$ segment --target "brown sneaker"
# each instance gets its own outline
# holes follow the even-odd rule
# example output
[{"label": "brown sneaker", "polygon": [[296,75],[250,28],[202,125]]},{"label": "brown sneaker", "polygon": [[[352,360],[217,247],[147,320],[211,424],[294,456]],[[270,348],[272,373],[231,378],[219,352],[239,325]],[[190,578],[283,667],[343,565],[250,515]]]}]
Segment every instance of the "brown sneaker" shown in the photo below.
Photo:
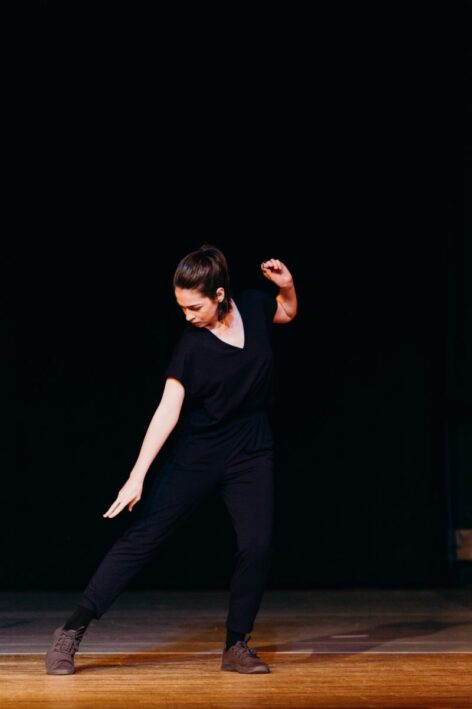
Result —
[{"label": "brown sneaker", "polygon": [[62,627],[57,628],[54,632],[52,642],[47,652],[45,659],[46,672],[49,674],[60,675],[71,674],[75,672],[74,661],[74,656],[77,650],[86,628],[82,626],[78,629],[70,629],[66,630]]},{"label": "brown sneaker", "polygon": [[238,641],[227,649],[223,651],[221,670],[230,671],[236,671],[242,673],[269,673],[270,670],[267,664],[260,659],[254,650],[248,647],[247,643],[251,637],[250,634],[247,639]]}]

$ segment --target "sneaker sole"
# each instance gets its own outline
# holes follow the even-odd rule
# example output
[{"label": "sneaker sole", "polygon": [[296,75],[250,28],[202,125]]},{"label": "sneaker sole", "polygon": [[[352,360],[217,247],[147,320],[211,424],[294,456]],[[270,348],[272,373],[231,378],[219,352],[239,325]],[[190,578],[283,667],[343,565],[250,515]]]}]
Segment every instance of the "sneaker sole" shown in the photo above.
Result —
[{"label": "sneaker sole", "polygon": [[68,675],[73,674],[75,673],[75,669],[69,670],[65,669],[51,670],[46,669],[46,674],[53,675]]},{"label": "sneaker sole", "polygon": [[75,674],[72,672],[68,672],[68,670],[57,670],[57,672],[48,672],[48,670],[46,670],[46,674],[49,675],[71,675]]},{"label": "sneaker sole", "polygon": [[242,668],[238,669],[232,665],[221,664],[221,671],[230,671],[243,673],[248,674],[265,674],[270,673],[270,669],[260,668]]}]

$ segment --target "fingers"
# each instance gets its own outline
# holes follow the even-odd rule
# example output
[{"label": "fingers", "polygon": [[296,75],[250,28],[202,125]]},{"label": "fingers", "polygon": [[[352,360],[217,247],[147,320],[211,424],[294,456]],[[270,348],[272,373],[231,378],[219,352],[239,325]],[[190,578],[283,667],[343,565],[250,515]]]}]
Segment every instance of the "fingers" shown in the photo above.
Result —
[{"label": "fingers", "polygon": [[261,268],[262,270],[267,269],[272,269],[281,270],[281,264],[280,260],[276,259],[269,259],[267,260],[262,262],[261,264]]},{"label": "fingers", "polygon": [[117,498],[115,501],[106,512],[103,516],[105,518],[112,518],[116,516],[127,506],[130,512],[132,510],[137,501],[138,502],[140,498],[136,498],[130,501],[121,500]]},{"label": "fingers", "polygon": [[126,503],[118,497],[113,503],[103,516],[103,517],[107,517],[110,518],[115,516],[121,512],[124,507]]},{"label": "fingers", "polygon": [[115,501],[105,513],[102,517],[106,517],[110,518],[113,517],[121,511],[122,507],[122,503],[118,501]]}]

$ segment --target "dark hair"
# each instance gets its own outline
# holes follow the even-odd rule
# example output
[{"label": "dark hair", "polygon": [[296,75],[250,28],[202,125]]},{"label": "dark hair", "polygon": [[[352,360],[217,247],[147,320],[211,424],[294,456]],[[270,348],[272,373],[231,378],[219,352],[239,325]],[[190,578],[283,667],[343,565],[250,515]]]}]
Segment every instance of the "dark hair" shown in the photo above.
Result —
[{"label": "dark hair", "polygon": [[191,252],[181,259],[178,265],[173,278],[173,288],[196,289],[204,296],[215,299],[217,288],[223,287],[225,295],[222,301],[218,303],[218,310],[217,314],[218,320],[223,320],[226,315],[232,308],[231,301],[230,282],[227,261],[221,250],[214,245],[205,243],[201,245],[199,249]]}]

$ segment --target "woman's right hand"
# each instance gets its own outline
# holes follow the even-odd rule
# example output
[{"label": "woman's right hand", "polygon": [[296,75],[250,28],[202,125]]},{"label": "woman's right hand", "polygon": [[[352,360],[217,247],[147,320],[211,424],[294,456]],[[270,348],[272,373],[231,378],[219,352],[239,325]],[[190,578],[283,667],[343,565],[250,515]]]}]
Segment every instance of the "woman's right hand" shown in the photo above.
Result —
[{"label": "woman's right hand", "polygon": [[141,499],[143,486],[143,480],[135,479],[130,476],[124,486],[120,489],[116,499],[103,516],[103,517],[112,518],[118,514],[127,506],[130,512],[136,503]]}]

